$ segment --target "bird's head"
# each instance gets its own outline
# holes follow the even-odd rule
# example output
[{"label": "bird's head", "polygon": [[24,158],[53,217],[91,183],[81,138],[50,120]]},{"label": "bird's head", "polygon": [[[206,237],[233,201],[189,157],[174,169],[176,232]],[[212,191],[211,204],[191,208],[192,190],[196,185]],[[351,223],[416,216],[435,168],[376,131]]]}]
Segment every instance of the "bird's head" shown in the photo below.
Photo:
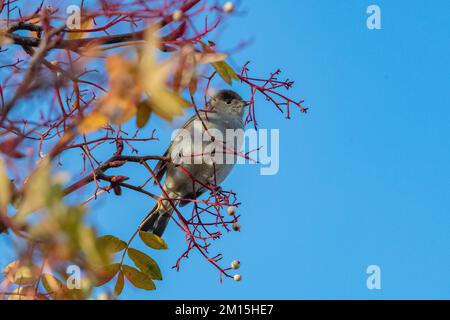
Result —
[{"label": "bird's head", "polygon": [[222,90],[215,94],[212,98],[209,103],[209,107],[214,110],[221,111],[228,113],[234,113],[239,115],[242,117],[244,113],[245,107],[249,105],[249,102],[243,100],[241,96],[235,92],[230,90]]}]

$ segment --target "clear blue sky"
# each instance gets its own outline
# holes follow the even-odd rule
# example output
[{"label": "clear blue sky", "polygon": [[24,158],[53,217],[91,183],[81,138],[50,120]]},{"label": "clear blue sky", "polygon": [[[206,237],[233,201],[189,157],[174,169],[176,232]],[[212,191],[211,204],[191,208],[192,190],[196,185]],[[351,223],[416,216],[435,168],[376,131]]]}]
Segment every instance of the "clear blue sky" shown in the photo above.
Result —
[{"label": "clear blue sky", "polygon": [[[242,39],[255,39],[251,46],[232,58],[239,65],[250,59],[253,74],[262,76],[280,67],[286,77],[297,81],[291,94],[304,98],[311,109],[308,115],[293,112],[293,119],[288,121],[263,99],[258,100],[258,117],[261,128],[280,128],[280,172],[273,176],[260,176],[258,166],[238,166],[224,184],[224,188],[231,188],[239,194],[242,232],[228,234],[214,244],[213,252],[224,254],[225,265],[235,259],[241,259],[243,280],[239,283],[229,280],[220,285],[217,271],[196,253],[183,262],[181,272],[171,269],[185,245],[182,232],[172,224],[164,236],[171,250],[152,253],[162,268],[164,281],[158,283],[155,292],[140,291],[127,286],[121,298],[154,299],[213,299],[217,298],[314,299],[450,298],[450,77],[450,1],[405,0],[401,1],[331,0],[269,1],[247,0],[242,3],[248,14],[231,21],[222,42],[222,47],[232,47]],[[135,193],[125,192],[122,197],[113,197],[94,205],[93,218],[101,224],[103,232],[127,239],[152,202]],[[382,30],[371,31],[366,28],[366,7],[377,3],[382,9]],[[366,267],[372,264],[380,265],[382,290],[366,289]],[[160,149],[168,142],[171,128],[162,124]],[[147,147],[147,153],[154,153],[155,143]],[[234,89],[246,94],[244,89],[235,84]]]}]

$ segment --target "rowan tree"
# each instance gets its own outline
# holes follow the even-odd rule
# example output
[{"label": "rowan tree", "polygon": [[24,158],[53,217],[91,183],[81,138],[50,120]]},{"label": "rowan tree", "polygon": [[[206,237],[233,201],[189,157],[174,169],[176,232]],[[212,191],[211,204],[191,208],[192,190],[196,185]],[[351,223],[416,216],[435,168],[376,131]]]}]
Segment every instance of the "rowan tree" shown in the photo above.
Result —
[{"label": "rowan tree", "polygon": [[[0,232],[16,259],[3,268],[0,286],[0,298],[17,299],[85,299],[91,297],[93,289],[114,280],[114,289],[107,297],[119,297],[126,282],[138,288],[152,290],[156,288],[154,281],[162,281],[162,272],[151,256],[153,250],[167,249],[166,241],[152,234],[140,232],[138,226],[129,239],[120,239],[113,235],[100,235],[95,224],[88,219],[90,204],[100,197],[126,197],[121,192],[126,189],[157,200],[163,183],[154,168],[154,161],[171,161],[158,154],[141,154],[141,144],[158,144],[157,128],[153,127],[150,118],[158,117],[169,122],[186,113],[202,113],[213,88],[233,85],[247,88],[251,103],[245,121],[257,127],[255,105],[271,104],[289,119],[292,107],[306,113],[301,101],[291,98],[284,93],[294,85],[292,81],[279,79],[280,69],[260,78],[250,74],[249,61],[242,66],[230,65],[229,55],[216,39],[223,27],[223,22],[241,11],[238,3],[210,0],[92,0],[52,1],[0,0]],[[210,254],[211,241],[239,228],[238,200],[234,192],[207,185],[209,192],[206,197],[192,201],[191,210],[176,210],[172,218],[186,241],[186,249],[174,263],[177,270],[192,250],[198,251],[219,273],[220,277],[241,280],[234,270],[239,269],[239,261],[234,261],[229,267],[222,264],[222,255]],[[135,181],[126,175],[128,166],[141,167],[145,175],[144,181]],[[67,267],[78,266],[82,272],[81,282],[71,285]],[[133,248],[133,242],[142,241],[149,247],[146,253]],[[64,165],[68,158],[78,159],[75,166]],[[79,193],[74,199],[87,198],[77,203],[66,198]]]}]

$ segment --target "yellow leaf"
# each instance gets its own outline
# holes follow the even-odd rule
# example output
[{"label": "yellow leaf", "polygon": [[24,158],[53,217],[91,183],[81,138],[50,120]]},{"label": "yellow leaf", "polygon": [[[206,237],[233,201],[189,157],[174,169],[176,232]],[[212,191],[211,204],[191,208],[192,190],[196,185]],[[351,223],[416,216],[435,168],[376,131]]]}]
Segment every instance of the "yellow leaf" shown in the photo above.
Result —
[{"label": "yellow leaf", "polygon": [[109,76],[113,81],[117,78],[121,79],[120,78],[123,72],[129,72],[130,70],[133,66],[133,61],[126,60],[126,59],[119,55],[111,55],[107,57],[105,65]]},{"label": "yellow leaf", "polygon": [[176,67],[176,60],[172,59],[159,64],[156,62],[156,50],[159,46],[159,41],[155,36],[153,30],[149,31],[146,36],[146,44],[142,53],[139,69],[140,71],[143,89],[150,96],[152,108],[152,112],[163,119],[170,121],[177,116],[182,116],[184,113],[184,108],[191,105],[177,94],[176,94],[168,90],[166,84],[169,75],[173,72]]},{"label": "yellow leaf", "polygon": [[94,272],[96,276],[97,280],[95,284],[96,287],[101,286],[105,284],[114,278],[114,276],[118,273],[120,268],[120,264],[116,263],[114,264],[109,265],[99,268],[95,269]]},{"label": "yellow leaf", "polygon": [[237,74],[231,66],[225,61],[221,62],[223,65],[223,69],[224,67],[231,78],[236,80],[240,80],[239,76]]},{"label": "yellow leaf", "polygon": [[155,290],[156,288],[150,276],[146,275],[145,273],[141,272],[134,268],[126,265],[123,265],[123,271],[125,276],[135,287],[146,290]]},{"label": "yellow leaf", "polygon": [[[232,83],[232,79],[239,80],[239,78],[235,72],[229,65],[226,61],[219,61],[217,62],[212,62],[211,64],[217,72],[225,82],[231,85]],[[212,54],[216,52],[215,51],[204,43],[201,43],[204,52],[208,54]]]},{"label": "yellow leaf", "polygon": [[229,66],[227,62],[224,61],[218,62],[211,64],[224,81],[230,85],[232,84],[232,79],[239,80],[239,78],[233,69]]},{"label": "yellow leaf", "polygon": [[13,218],[16,223],[20,224],[24,223],[27,216],[29,214],[44,207],[50,194],[50,164],[48,158],[45,158],[40,161],[36,169],[24,183],[24,195],[19,207],[17,214]]},{"label": "yellow leaf", "polygon": [[0,31],[0,46],[5,46],[14,43],[12,39],[10,37],[6,36],[6,34],[8,31],[8,29],[6,28],[1,28]]},{"label": "yellow leaf", "polygon": [[116,95],[114,91],[110,91],[110,94],[100,99],[98,104],[100,112],[107,118],[110,123],[118,125],[127,121],[133,117],[137,111],[136,103],[138,102],[133,100],[137,97],[125,96],[120,96]]},{"label": "yellow leaf", "polygon": [[9,203],[10,203],[11,199],[11,183],[9,179],[6,174],[6,169],[5,167],[2,159],[0,159],[0,213],[2,210],[5,214],[6,212],[6,208]]},{"label": "yellow leaf", "polygon": [[166,243],[163,239],[156,235],[151,233],[141,231],[140,233],[139,231],[139,235],[142,241],[148,246],[154,249],[159,250],[164,249],[168,249],[168,247]]},{"label": "yellow leaf", "polygon": [[157,263],[151,257],[140,251],[133,248],[129,248],[128,252],[128,256],[132,259],[136,266],[138,268],[144,273],[150,276],[155,280],[162,280],[162,275],[159,267]]},{"label": "yellow leaf", "polygon": [[87,30],[91,29],[94,24],[94,22],[92,18],[88,18],[81,22],[80,31],[78,32],[68,32],[68,40],[73,40],[85,38],[88,34],[87,32],[83,32],[83,30]]},{"label": "yellow leaf", "polygon": [[115,253],[119,252],[126,248],[127,244],[122,240],[114,236],[110,235],[106,235],[97,238],[97,242],[100,248],[108,252]]},{"label": "yellow leaf", "polygon": [[118,275],[117,281],[114,289],[114,293],[117,297],[118,296],[122,293],[124,286],[124,275],[122,271],[120,271]]},{"label": "yellow leaf", "polygon": [[27,265],[23,265],[18,261],[14,261],[7,266],[4,270],[6,276],[9,281],[15,284],[23,285],[28,284],[33,284],[37,280],[39,276],[40,270],[37,266]]},{"label": "yellow leaf", "polygon": [[109,78],[110,88],[109,92],[97,101],[97,112],[104,116],[110,124],[120,124],[127,121],[137,113],[137,105],[141,99],[142,93],[143,93],[136,61],[128,60],[118,55],[112,55],[107,57],[106,62],[106,68]]},{"label": "yellow leaf", "polygon": [[148,100],[145,100],[138,104],[137,109],[136,120],[138,128],[143,128],[147,123],[150,118],[151,112],[151,106]]},{"label": "yellow leaf", "polygon": [[[164,119],[170,121],[175,117],[184,115],[184,109],[191,104],[185,100],[177,93],[168,89],[169,78],[174,79],[174,87],[176,91],[189,85],[195,74],[195,61],[193,48],[186,48],[181,56],[169,59],[160,63],[157,59],[156,52],[160,45],[160,41],[155,35],[156,30],[152,29],[146,35],[146,41],[138,50],[138,60],[128,60],[119,55],[108,56],[106,60],[106,70],[109,76],[110,88],[109,92],[97,101],[97,114],[84,121],[81,126],[86,131],[98,129],[106,118],[110,124],[121,124],[137,114],[137,124],[141,129],[147,122],[151,112]],[[144,105],[140,104],[142,96],[145,92],[150,100],[146,105],[150,108],[143,108]],[[178,65],[180,73],[173,75]],[[184,64],[188,64],[189,68],[180,68]],[[216,55],[213,59],[219,59]]]},{"label": "yellow leaf", "polygon": [[152,104],[152,109],[153,113],[166,120],[172,121],[174,117],[184,115],[184,109],[191,104],[182,98],[178,95],[172,92],[164,90],[160,91],[150,96]]},{"label": "yellow leaf", "polygon": [[189,84],[189,92],[192,96],[193,95],[196,93],[198,85],[198,81],[196,76],[194,76],[193,78],[192,76],[191,82]]},{"label": "yellow leaf", "polygon": [[83,119],[79,126],[79,129],[81,133],[85,134],[91,132],[100,128],[103,127],[108,124],[108,120],[106,116],[99,112],[93,112]]},{"label": "yellow leaf", "polygon": [[66,286],[58,279],[52,275],[50,274],[43,274],[42,277],[42,282],[43,286],[49,295],[54,299],[64,299],[68,297],[68,294]]},{"label": "yellow leaf", "polygon": [[28,286],[24,287],[22,286],[13,290],[11,294],[9,295],[8,300],[34,300],[36,295],[36,289],[32,286]]},{"label": "yellow leaf", "polygon": [[78,229],[78,235],[80,248],[85,258],[90,264],[95,265],[102,265],[110,263],[112,258],[111,254],[107,254],[99,248],[96,235],[96,231],[92,227],[84,225],[80,225]]}]

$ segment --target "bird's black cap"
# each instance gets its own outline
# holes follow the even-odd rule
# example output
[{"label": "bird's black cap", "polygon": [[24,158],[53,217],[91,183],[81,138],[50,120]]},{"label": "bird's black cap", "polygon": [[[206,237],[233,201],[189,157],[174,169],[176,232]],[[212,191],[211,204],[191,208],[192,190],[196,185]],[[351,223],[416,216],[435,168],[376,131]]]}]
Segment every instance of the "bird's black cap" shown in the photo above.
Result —
[{"label": "bird's black cap", "polygon": [[240,95],[235,92],[231,90],[220,90],[215,96],[215,98],[220,99],[218,100],[230,101],[234,99],[243,100]]}]

